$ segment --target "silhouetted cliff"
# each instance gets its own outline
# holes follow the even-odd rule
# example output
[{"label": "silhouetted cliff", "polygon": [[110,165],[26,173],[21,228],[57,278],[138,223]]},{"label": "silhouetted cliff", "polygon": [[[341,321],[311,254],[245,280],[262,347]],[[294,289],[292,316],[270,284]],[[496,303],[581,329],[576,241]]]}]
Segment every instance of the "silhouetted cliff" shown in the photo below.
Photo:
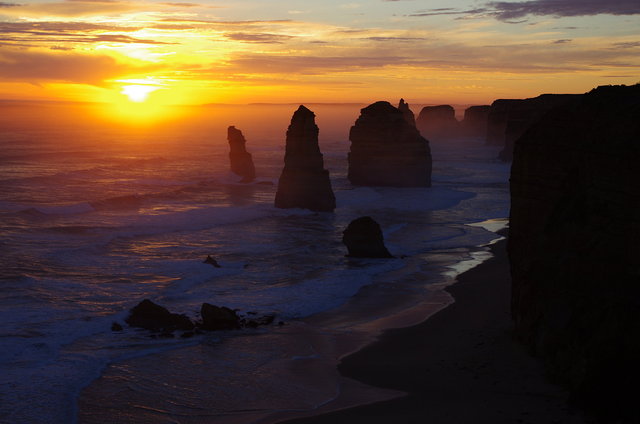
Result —
[{"label": "silhouetted cliff", "polygon": [[523,100],[515,99],[498,99],[491,104],[488,116],[486,144],[504,146],[506,129],[509,110],[516,104]]},{"label": "silhouetted cliff", "polygon": [[233,126],[229,126],[227,138],[230,146],[230,151],[229,155],[231,171],[236,174],[242,177],[242,182],[249,182],[255,180],[255,169],[251,154],[246,151],[245,145],[246,141],[241,131],[237,129]]},{"label": "silhouetted cliff", "polygon": [[640,217],[640,85],[630,87],[620,86],[600,87],[584,95],[574,97],[549,111],[516,142],[511,177],[511,207],[509,251],[513,284],[512,311],[518,337],[543,359],[553,377],[570,388],[575,399],[598,412],[604,421],[624,418],[630,422],[640,422],[636,388],[640,373]]},{"label": "silhouetted cliff", "polygon": [[488,116],[492,106],[486,105],[480,106],[471,106],[465,110],[463,121],[460,123],[462,135],[484,137],[487,132]]},{"label": "silhouetted cliff", "polygon": [[418,128],[423,135],[432,141],[441,139],[445,139],[458,136],[460,131],[460,124],[455,117],[455,109],[449,105],[441,105],[437,106],[427,106],[422,109],[417,119],[416,123]]},{"label": "silhouetted cliff", "polygon": [[366,186],[383,186],[402,187],[431,186],[431,155],[428,141],[422,137],[416,127],[407,121],[405,113],[387,102],[381,101],[362,109],[361,114],[350,131],[351,148],[348,156],[349,166],[348,177],[352,184]]},{"label": "silhouetted cliff", "polygon": [[275,206],[279,208],[303,208],[315,211],[333,211],[336,206],[335,197],[332,189],[328,171],[324,169],[323,156],[319,149],[318,140],[319,129],[315,123],[315,114],[305,107],[301,105],[293,115],[286,136],[285,165],[281,174],[275,199]]}]

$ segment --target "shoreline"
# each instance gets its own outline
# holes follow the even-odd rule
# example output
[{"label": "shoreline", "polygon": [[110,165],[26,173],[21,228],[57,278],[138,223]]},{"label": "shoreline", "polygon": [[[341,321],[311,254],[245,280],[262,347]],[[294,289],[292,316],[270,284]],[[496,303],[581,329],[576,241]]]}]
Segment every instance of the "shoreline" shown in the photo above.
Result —
[{"label": "shoreline", "polygon": [[324,413],[307,414],[292,419],[270,420],[271,424],[378,423],[398,422],[407,423],[528,423],[532,424],[565,423],[585,423],[582,412],[570,408],[567,403],[568,393],[547,381],[542,365],[511,338],[510,299],[510,279],[505,238],[489,246],[493,256],[479,265],[459,275],[456,282],[445,289],[456,300],[417,325],[386,330],[374,341],[363,348],[342,358],[337,368],[342,376],[374,387],[399,391],[407,394],[393,399],[374,402]]}]

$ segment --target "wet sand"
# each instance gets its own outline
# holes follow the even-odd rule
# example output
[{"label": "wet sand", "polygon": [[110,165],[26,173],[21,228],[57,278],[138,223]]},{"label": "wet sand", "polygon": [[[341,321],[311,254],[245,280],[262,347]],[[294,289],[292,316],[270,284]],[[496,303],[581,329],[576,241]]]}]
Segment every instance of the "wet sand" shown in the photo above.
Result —
[{"label": "wet sand", "polygon": [[425,423],[429,424],[452,423],[520,423],[524,424],[575,423],[588,422],[579,411],[572,410],[567,404],[568,393],[547,381],[541,364],[512,339],[510,312],[510,282],[505,240],[491,246],[494,257],[458,277],[458,283],[446,289],[455,297],[455,302],[419,325],[385,331],[376,341],[361,350],[342,359],[337,369],[344,376],[373,386],[406,392],[405,396],[306,418],[283,421],[288,424],[361,423]]}]

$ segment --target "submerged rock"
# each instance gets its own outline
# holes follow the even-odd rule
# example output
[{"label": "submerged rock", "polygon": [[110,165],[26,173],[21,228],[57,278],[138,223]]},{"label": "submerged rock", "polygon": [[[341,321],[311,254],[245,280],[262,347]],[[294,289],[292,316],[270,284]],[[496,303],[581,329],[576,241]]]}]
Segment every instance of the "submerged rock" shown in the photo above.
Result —
[{"label": "submerged rock", "polygon": [[365,216],[353,220],[348,226],[343,233],[343,242],[347,247],[349,257],[372,258],[393,258],[385,246],[384,243],[382,231],[379,224],[369,216]]},{"label": "submerged rock", "polygon": [[180,330],[190,330],[194,328],[194,325],[188,317],[184,315],[172,313],[162,306],[158,305],[147,299],[145,299],[130,310],[130,315],[124,320],[129,326],[143,328],[149,330],[157,331],[161,330],[165,331]]},{"label": "submerged rock", "polygon": [[285,164],[279,180],[275,201],[275,206],[279,208],[302,208],[322,212],[332,212],[336,206],[335,197],[332,189],[328,171],[324,169],[323,156],[319,149],[318,140],[319,130],[315,122],[315,114],[305,107],[301,105],[293,115],[286,136]]},{"label": "submerged rock", "polygon": [[361,114],[350,131],[351,146],[348,158],[349,165],[348,178],[353,185],[368,186],[415,187],[421,186],[428,188],[431,184],[431,172],[432,162],[429,143],[407,119],[408,114],[384,101],[380,101],[372,104],[361,110]]},{"label": "submerged rock", "polygon": [[203,263],[212,265],[213,266],[216,268],[221,268],[221,267],[217,261],[209,255],[208,255],[206,259],[203,262]]},{"label": "submerged rock", "polygon": [[573,398],[599,413],[602,422],[640,422],[635,385],[640,379],[640,264],[638,260],[640,229],[640,85],[600,87],[584,95],[576,96],[549,111],[516,141],[511,176],[511,212],[508,250],[512,277],[512,310],[516,336],[544,361],[551,377],[569,387]]},{"label": "submerged rock", "polygon": [[431,141],[440,140],[451,138],[459,135],[460,131],[460,125],[455,116],[455,111],[453,107],[449,105],[441,105],[437,106],[427,106],[422,109],[417,119],[417,125],[421,133]]},{"label": "submerged rock", "polygon": [[242,177],[242,182],[252,182],[255,178],[255,169],[251,154],[247,152],[245,147],[246,141],[241,131],[237,129],[233,126],[229,126],[227,138],[230,146],[230,151],[229,155],[231,171],[236,174]]},{"label": "submerged rock", "polygon": [[204,330],[214,331],[217,330],[231,330],[240,328],[240,318],[236,313],[236,312],[226,307],[220,307],[207,303],[203,303],[201,309],[201,317],[203,321],[200,327]]}]

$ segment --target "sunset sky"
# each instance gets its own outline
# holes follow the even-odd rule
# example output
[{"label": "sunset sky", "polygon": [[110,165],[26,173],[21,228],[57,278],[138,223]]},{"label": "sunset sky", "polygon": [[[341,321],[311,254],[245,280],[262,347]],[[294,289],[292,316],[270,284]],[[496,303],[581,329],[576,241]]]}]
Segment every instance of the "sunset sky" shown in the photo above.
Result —
[{"label": "sunset sky", "polygon": [[0,99],[59,100],[110,102],[122,99],[172,104],[275,102],[366,102],[403,97],[414,103],[482,104],[503,97],[530,97],[546,92],[580,93],[602,84],[632,84],[640,81],[640,0],[538,0],[519,2],[472,0],[324,0],[320,2],[236,0],[149,1],[133,0],[11,0],[0,2]]}]

